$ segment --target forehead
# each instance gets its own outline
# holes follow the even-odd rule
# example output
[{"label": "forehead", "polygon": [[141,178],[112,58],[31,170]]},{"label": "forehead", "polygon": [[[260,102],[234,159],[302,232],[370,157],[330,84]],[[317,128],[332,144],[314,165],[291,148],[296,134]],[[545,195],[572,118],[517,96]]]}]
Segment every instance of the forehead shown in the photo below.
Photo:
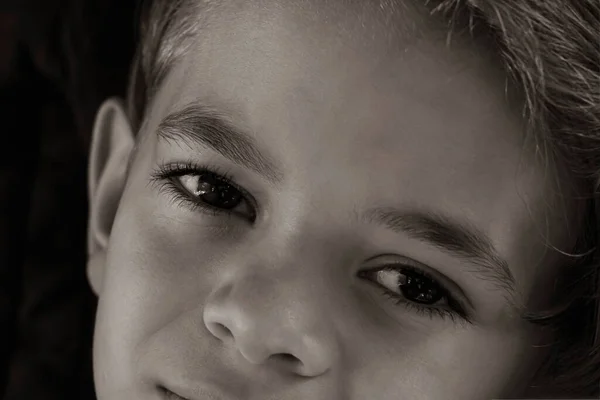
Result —
[{"label": "forehead", "polygon": [[[221,8],[209,12],[201,21],[200,34],[171,74],[169,103],[174,107],[199,100],[199,96],[217,101],[241,118],[258,115],[252,107],[265,109],[263,99],[279,105],[283,97],[287,106],[296,101],[306,107],[312,106],[344,109],[349,101],[361,102],[378,101],[396,109],[402,106],[399,94],[417,106],[425,106],[440,112],[452,113],[459,108],[485,112],[484,117],[501,102],[503,113],[511,103],[502,99],[506,78],[493,64],[492,53],[476,47],[473,41],[455,35],[451,49],[444,45],[445,34],[428,18],[426,10],[416,10],[413,2],[399,1],[321,1],[281,1],[217,2]],[[467,91],[463,96],[457,96],[456,89]],[[366,88],[361,97],[355,95]]]},{"label": "forehead", "polygon": [[[314,2],[305,0],[294,2],[280,1],[218,2],[222,7],[202,20],[201,34],[169,76],[167,90],[162,91],[161,101],[172,109],[196,102],[216,103],[250,126],[279,117],[294,117],[288,113],[272,113],[276,107],[296,110],[300,114],[328,112],[337,122],[345,122],[340,118],[351,106],[360,106],[364,112],[354,118],[370,125],[376,120],[398,122],[384,117],[386,113],[398,115],[397,109],[419,110],[418,118],[436,113],[439,121],[462,121],[473,125],[473,118],[490,124],[496,119],[511,125],[505,135],[489,135],[505,137],[512,142],[523,139],[520,123],[509,108],[512,103],[504,99],[505,77],[495,66],[490,54],[463,37],[454,37],[455,46],[445,47],[441,29],[430,29],[433,24],[426,16],[426,10],[417,10],[411,1],[374,1],[354,2],[332,1]],[[478,135],[485,141],[485,131]],[[399,136],[390,129],[391,136]]]},{"label": "forehead", "polygon": [[[469,218],[491,237],[500,248],[521,256],[540,257],[524,250],[531,245],[530,236],[539,236],[539,225],[552,209],[567,210],[548,198],[559,190],[548,177],[544,163],[534,156],[535,148],[525,141],[524,128],[515,103],[508,99],[505,76],[490,55],[465,38],[456,37],[449,48],[436,31],[430,29],[424,13],[401,2],[394,7],[377,7],[378,2],[296,2],[232,2],[206,20],[201,35],[167,77],[155,100],[149,126],[156,126],[161,118],[190,104],[198,103],[217,108],[257,139],[257,143],[279,160],[290,174],[312,174],[313,184],[319,185],[318,179],[348,181],[347,171],[352,171],[355,181],[370,182],[369,191],[377,201],[425,205]],[[554,244],[564,242],[564,222],[570,218],[566,214],[559,217],[550,241]]]},{"label": "forehead", "polygon": [[350,160],[376,161],[380,167],[400,159],[410,161],[405,164],[419,169],[419,176],[427,177],[422,165],[429,165],[431,173],[452,172],[452,181],[462,178],[489,182],[490,176],[461,173],[484,161],[493,168],[494,162],[517,165],[525,147],[522,123],[512,103],[505,98],[505,77],[490,57],[465,39],[455,38],[455,45],[448,49],[440,36],[427,29],[423,12],[408,7],[405,2],[395,2],[396,7],[374,7],[379,2],[292,2],[256,1],[239,3],[232,1],[220,4],[229,5],[203,20],[202,34],[172,71],[159,93],[157,104],[163,111],[152,115],[163,115],[191,104],[200,103],[232,116],[237,124],[276,147],[299,150],[305,144],[307,152],[328,151],[328,146],[334,146]]}]

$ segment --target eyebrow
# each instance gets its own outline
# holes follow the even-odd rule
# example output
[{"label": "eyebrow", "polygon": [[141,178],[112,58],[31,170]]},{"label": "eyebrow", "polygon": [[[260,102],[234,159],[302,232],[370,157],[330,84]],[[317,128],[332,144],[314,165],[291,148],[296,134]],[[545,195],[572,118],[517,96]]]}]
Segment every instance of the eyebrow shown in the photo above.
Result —
[{"label": "eyebrow", "polygon": [[363,215],[368,222],[383,225],[396,232],[405,234],[420,241],[426,242],[457,258],[467,261],[475,267],[471,271],[479,279],[492,282],[505,293],[506,299],[513,308],[518,310],[522,308],[517,301],[516,281],[506,261],[498,254],[487,235],[469,223],[456,221],[447,216],[429,211],[404,211],[393,208],[374,208],[369,210]]},{"label": "eyebrow", "polygon": [[240,165],[254,171],[273,184],[281,183],[283,174],[280,169],[272,159],[259,150],[253,138],[244,131],[231,123],[229,118],[208,107],[198,104],[192,104],[170,114],[161,121],[157,131],[159,138],[168,141],[183,141],[189,144],[193,143],[210,148],[236,164]]}]

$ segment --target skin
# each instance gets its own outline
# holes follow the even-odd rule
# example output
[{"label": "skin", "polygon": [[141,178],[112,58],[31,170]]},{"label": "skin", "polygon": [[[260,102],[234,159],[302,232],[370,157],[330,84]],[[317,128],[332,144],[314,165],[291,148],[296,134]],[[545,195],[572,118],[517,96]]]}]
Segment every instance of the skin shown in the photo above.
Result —
[{"label": "skin", "polygon": [[[163,386],[187,399],[483,399],[521,394],[543,357],[548,338],[541,330],[523,321],[497,283],[473,275],[474,263],[426,242],[357,217],[373,206],[393,207],[402,211],[421,210],[443,214],[483,232],[507,264],[517,283],[513,303],[532,309],[546,305],[561,257],[545,244],[567,249],[573,245],[577,206],[556,195],[560,188],[526,140],[517,105],[504,98],[505,78],[491,59],[464,38],[448,49],[441,39],[406,28],[390,38],[388,25],[372,12],[329,7],[316,14],[282,3],[245,2],[213,16],[214,22],[169,74],[154,99],[129,175],[124,174],[135,141],[120,104],[110,101],[99,112],[91,161],[91,194],[89,278],[99,298],[94,348],[94,369],[98,399],[166,399],[158,387]],[[214,110],[247,135],[278,173],[279,182],[272,182],[201,144],[160,138],[157,132],[164,118],[191,105]],[[153,173],[167,163],[188,161],[213,166],[232,175],[235,183],[250,193],[258,206],[253,223],[244,214],[252,206],[242,202],[235,215],[209,214],[175,199],[162,181],[152,181]],[[455,298],[471,301],[470,322],[420,313],[384,296],[380,285],[359,275],[361,271],[406,262],[416,263],[444,283]],[[408,26],[414,11],[400,10],[395,23]],[[189,175],[178,182],[195,182]]]}]

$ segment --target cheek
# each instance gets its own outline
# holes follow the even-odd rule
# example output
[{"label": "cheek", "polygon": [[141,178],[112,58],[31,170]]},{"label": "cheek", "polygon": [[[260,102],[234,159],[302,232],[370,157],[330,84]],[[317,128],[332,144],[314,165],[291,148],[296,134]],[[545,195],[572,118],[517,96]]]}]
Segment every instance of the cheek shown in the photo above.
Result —
[{"label": "cheek", "polygon": [[103,290],[99,298],[94,349],[95,369],[100,381],[109,382],[112,387],[128,387],[138,379],[139,350],[159,330],[168,325],[184,311],[200,307],[210,292],[211,272],[219,261],[214,255],[225,253],[219,246],[196,235],[186,235],[179,224],[176,235],[174,231],[178,222],[167,216],[157,217],[155,206],[141,197],[128,203],[126,197],[113,226],[108,253]]},{"label": "cheek", "polygon": [[519,393],[523,385],[528,383],[527,371],[531,370],[531,365],[523,365],[527,350],[526,340],[515,339],[515,334],[499,337],[497,333],[469,329],[467,332],[447,331],[432,335],[428,339],[415,343],[414,346],[399,348],[392,345],[398,342],[398,338],[389,338],[386,342],[392,346],[383,346],[384,340],[370,347],[361,369],[352,380],[354,392],[360,394],[357,398],[376,398],[373,393],[378,393],[379,398],[397,398],[397,393],[411,393],[411,399],[481,399],[500,398]]},{"label": "cheek", "polygon": [[[217,286],[223,270],[234,271],[233,265],[226,265],[238,251],[235,243],[242,243],[241,232],[230,232],[226,235],[215,235],[214,229],[206,225],[207,218],[183,216],[184,212],[174,212],[155,197],[148,195],[125,200],[114,224],[108,256],[104,290],[100,298],[96,328],[95,359],[98,385],[127,388],[144,373],[140,369],[170,357],[191,366],[209,358],[195,355],[213,355],[218,359],[222,358],[209,344],[214,343],[207,332],[202,333],[202,308],[211,291]],[[417,329],[411,323],[395,330],[388,324],[375,324],[371,315],[378,313],[376,306],[370,308],[350,301],[345,308],[342,301],[327,305],[328,312],[338,316],[337,330],[348,364],[337,368],[349,374],[344,381],[355,398],[396,398],[396,393],[410,393],[414,399],[446,398],[450,392],[458,399],[497,397],[504,389],[519,384],[514,378],[520,369],[527,370],[522,362],[526,357],[526,340],[513,329],[479,329],[474,327],[437,329],[435,324]]]},{"label": "cheek", "polygon": [[463,398],[489,398],[504,393],[505,388],[513,388],[518,382],[513,379],[514,373],[527,358],[527,341],[523,338],[519,339],[516,331],[501,333],[497,331],[486,331],[472,328],[468,331],[454,337],[440,337],[439,341],[430,345],[428,354],[432,362],[437,362],[435,375],[441,377],[443,390],[453,393],[463,393]]}]

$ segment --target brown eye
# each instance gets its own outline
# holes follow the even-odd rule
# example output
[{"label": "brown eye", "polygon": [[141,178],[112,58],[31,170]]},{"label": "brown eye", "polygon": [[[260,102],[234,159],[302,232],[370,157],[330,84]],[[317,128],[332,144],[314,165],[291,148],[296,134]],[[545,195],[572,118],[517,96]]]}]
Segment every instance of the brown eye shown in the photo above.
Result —
[{"label": "brown eye", "polygon": [[[440,317],[454,322],[458,321],[456,317],[460,317],[460,321],[471,323],[471,316],[466,310],[464,304],[469,301],[460,295],[461,289],[448,290],[448,286],[457,287],[454,283],[444,277],[439,277],[418,267],[406,264],[389,264],[379,268],[375,268],[359,271],[358,277],[381,289],[385,297],[393,299],[394,303],[420,315],[424,315],[433,318]],[[455,292],[459,293],[458,302]]]},{"label": "brown eye", "polygon": [[402,283],[398,286],[403,295],[409,300],[420,303],[427,304],[434,304],[444,297],[444,293],[438,284],[432,280],[424,276],[409,270],[401,270],[399,273],[404,277]]},{"label": "brown eye", "polygon": [[184,206],[192,211],[196,211],[213,216],[226,215],[232,215],[240,217],[250,223],[254,223],[257,213],[257,204],[252,194],[236,183],[233,177],[213,171],[207,167],[191,163],[172,163],[161,166],[152,174],[151,182],[156,184],[159,191],[171,198],[176,206]]},{"label": "brown eye", "polygon": [[183,175],[178,178],[185,189],[189,191],[194,197],[210,206],[226,210],[230,210],[239,206],[244,200],[242,193],[224,180],[213,174],[209,173],[204,173],[200,174],[193,174]]},{"label": "brown eye", "polygon": [[376,283],[395,295],[415,303],[430,305],[436,304],[447,297],[446,292],[443,287],[434,280],[409,268],[395,267],[386,267],[372,272],[368,272],[369,278]]}]

